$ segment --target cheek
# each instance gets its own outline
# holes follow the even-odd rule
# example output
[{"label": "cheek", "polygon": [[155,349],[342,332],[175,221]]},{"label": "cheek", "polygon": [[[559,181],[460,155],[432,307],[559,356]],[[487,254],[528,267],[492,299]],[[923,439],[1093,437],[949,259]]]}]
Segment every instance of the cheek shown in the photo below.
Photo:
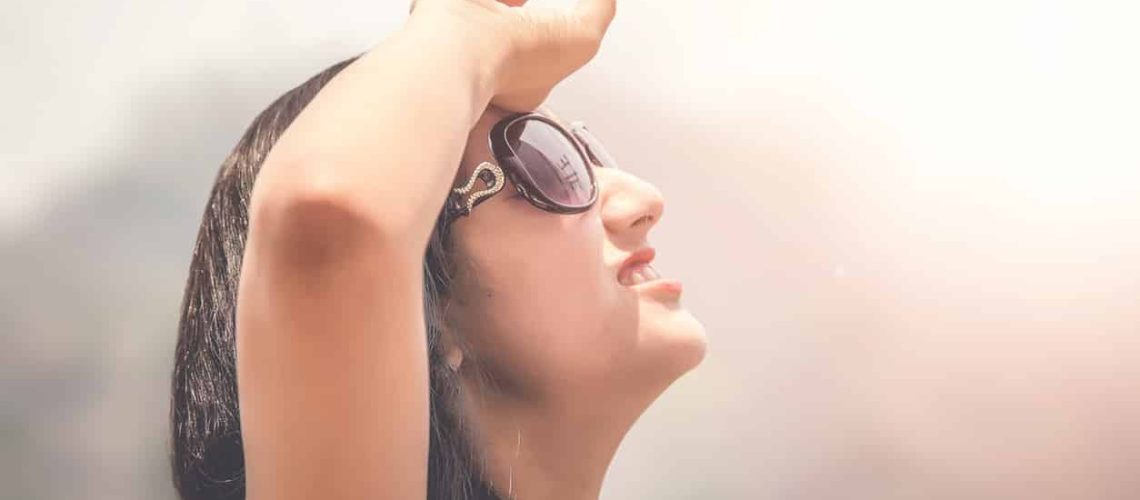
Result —
[{"label": "cheek", "polygon": [[518,224],[488,247],[493,253],[484,276],[493,291],[487,305],[493,341],[485,344],[504,371],[520,379],[515,381],[542,392],[559,391],[567,382],[584,383],[608,372],[624,351],[632,350],[636,344],[637,306],[612,275],[603,258],[604,230],[596,214],[590,212],[579,216],[544,217],[541,225]]}]

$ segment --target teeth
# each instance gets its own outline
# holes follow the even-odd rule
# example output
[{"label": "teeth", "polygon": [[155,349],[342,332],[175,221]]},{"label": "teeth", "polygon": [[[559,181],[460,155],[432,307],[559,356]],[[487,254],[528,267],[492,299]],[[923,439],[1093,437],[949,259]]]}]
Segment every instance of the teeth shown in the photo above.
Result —
[{"label": "teeth", "polygon": [[635,284],[639,284],[643,282],[648,281],[646,274],[643,269],[638,269],[633,272],[633,280]]},{"label": "teeth", "polygon": [[655,269],[651,265],[646,265],[643,271],[646,274],[650,280],[654,279],[658,279],[660,277]]},{"label": "teeth", "polygon": [[626,286],[633,286],[648,281],[654,280],[660,277],[656,270],[647,264],[641,264],[628,271],[623,284]]}]

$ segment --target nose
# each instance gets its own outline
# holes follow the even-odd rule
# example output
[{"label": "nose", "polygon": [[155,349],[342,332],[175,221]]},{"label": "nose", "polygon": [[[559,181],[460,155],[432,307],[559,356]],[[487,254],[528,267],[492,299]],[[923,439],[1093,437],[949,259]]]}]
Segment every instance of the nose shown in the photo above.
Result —
[{"label": "nose", "polygon": [[599,186],[599,201],[602,220],[607,230],[624,239],[628,238],[627,244],[636,245],[644,241],[649,230],[662,217],[664,209],[664,196],[656,186],[627,171],[614,169],[596,169]]}]

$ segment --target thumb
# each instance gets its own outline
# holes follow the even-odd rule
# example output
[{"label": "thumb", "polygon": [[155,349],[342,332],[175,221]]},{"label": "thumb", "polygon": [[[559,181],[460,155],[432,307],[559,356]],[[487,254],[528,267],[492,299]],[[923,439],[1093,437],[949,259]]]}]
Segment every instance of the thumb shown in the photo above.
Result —
[{"label": "thumb", "polygon": [[575,12],[583,22],[586,27],[592,29],[596,30],[599,36],[607,30],[616,13],[616,0],[578,0],[574,8]]}]

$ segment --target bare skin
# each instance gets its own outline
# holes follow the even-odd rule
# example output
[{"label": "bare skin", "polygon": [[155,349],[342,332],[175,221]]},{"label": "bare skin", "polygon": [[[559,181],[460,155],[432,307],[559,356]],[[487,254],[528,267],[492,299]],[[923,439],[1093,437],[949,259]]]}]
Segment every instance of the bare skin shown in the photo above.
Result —
[{"label": "bare skin", "polygon": [[[287,129],[266,159],[253,192],[250,226],[238,297],[237,326],[238,384],[246,462],[247,499],[426,497],[429,393],[421,274],[423,253],[446,193],[481,161],[490,161],[485,132],[505,112],[537,109],[554,85],[593,58],[614,14],[614,0],[581,0],[574,10],[566,12],[484,0],[419,0],[407,24],[334,78]],[[600,200],[589,212],[567,216],[540,211],[513,195],[513,185],[455,224],[455,239],[476,277],[461,284],[448,308],[452,357],[463,377],[466,410],[479,428],[478,443],[488,456],[486,473],[504,497],[597,499],[607,467],[623,436],[641,413],[675,378],[697,364],[704,354],[703,329],[679,304],[618,284],[617,273],[627,255],[646,245],[647,233],[663,213],[663,197],[653,186],[623,171],[599,169]],[[484,384],[488,372],[500,383]]]},{"label": "bare skin", "polygon": [[[703,327],[674,299],[636,291],[618,282],[617,271],[631,252],[646,245],[649,233],[664,213],[664,197],[653,185],[625,171],[598,168],[599,200],[589,211],[571,216],[546,213],[513,196],[513,184],[477,208],[471,217],[458,220],[453,227],[460,252],[475,269],[476,280],[459,286],[458,299],[449,304],[449,319],[467,347],[460,356],[468,414],[474,417],[488,455],[488,474],[505,498],[597,499],[606,471],[624,435],[650,403],[678,377],[701,361],[705,347]],[[490,107],[471,132],[456,186],[482,161],[493,161],[486,139],[489,128],[507,112]],[[538,111],[564,123],[548,107]],[[485,385],[482,375],[489,375],[499,383]]]}]

